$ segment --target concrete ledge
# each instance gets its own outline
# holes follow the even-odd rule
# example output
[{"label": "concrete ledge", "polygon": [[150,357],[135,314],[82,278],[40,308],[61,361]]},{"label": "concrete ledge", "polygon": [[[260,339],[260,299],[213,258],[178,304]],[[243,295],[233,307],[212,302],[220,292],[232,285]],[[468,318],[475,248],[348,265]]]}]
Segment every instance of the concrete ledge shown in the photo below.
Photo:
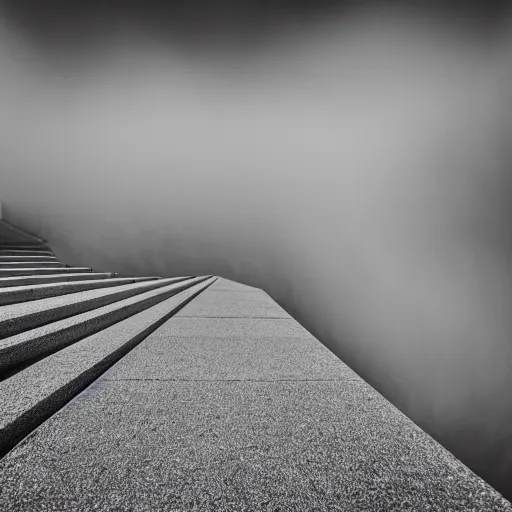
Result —
[{"label": "concrete ledge", "polygon": [[61,282],[46,284],[40,284],[29,286],[0,287],[0,306],[8,305],[64,295],[101,288],[107,288],[126,284],[151,281],[159,279],[155,277],[149,277],[147,278],[122,278],[87,280],[83,281]]}]

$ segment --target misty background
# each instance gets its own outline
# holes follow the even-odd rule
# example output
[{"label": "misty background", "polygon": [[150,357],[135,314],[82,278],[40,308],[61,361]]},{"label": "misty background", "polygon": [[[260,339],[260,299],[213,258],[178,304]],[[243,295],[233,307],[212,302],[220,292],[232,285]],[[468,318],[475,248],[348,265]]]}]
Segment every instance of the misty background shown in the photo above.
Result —
[{"label": "misty background", "polygon": [[67,263],[135,275],[219,275],[265,289],[285,309],[381,393],[509,499],[508,482],[512,481],[512,363],[510,198],[511,130],[510,83],[512,36],[508,2],[351,2],[87,2],[53,2],[2,2],[0,26],[0,198],[6,220],[46,239],[58,257]]}]

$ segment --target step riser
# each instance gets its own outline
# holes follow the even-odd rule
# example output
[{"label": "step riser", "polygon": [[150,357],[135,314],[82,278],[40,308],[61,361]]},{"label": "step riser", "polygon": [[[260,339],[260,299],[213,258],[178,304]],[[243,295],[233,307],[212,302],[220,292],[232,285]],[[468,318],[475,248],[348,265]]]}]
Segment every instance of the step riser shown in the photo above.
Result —
[{"label": "step riser", "polygon": [[61,267],[50,268],[45,267],[45,268],[16,269],[0,269],[0,277],[30,276],[33,275],[46,275],[68,273],[87,273],[93,271],[89,268],[83,268]]},{"label": "step riser", "polygon": [[106,288],[127,284],[155,280],[158,278],[140,278],[138,279],[122,279],[106,280],[104,279],[91,281],[64,283],[60,283],[53,285],[43,285],[45,288],[24,287],[13,290],[9,288],[4,289],[0,288],[0,306],[8,305],[35,300],[38,300],[63,295],[97,289]]},{"label": "step riser", "polygon": [[76,303],[72,303],[46,310],[36,311],[32,314],[25,315],[6,319],[0,322],[0,339],[15,335],[37,327],[95,309],[142,293],[160,288],[169,284],[168,282],[156,281],[143,287],[131,288],[116,292],[107,295],[84,300]]},{"label": "step riser", "polygon": [[[197,291],[181,301],[156,319],[148,326],[128,339],[117,348],[88,368],[83,370],[79,375],[62,385],[52,393],[36,403],[9,423],[0,429],[0,457],[6,453],[45,420],[60,409],[68,402],[87,387],[96,379],[146,338],[210,285],[205,285]],[[49,360],[44,360],[37,364],[45,363]]]},{"label": "step riser", "polygon": [[80,274],[60,274],[44,276],[25,276],[5,278],[0,278],[0,290],[5,287],[24,286],[58,283],[63,282],[79,282],[87,280],[100,280],[117,277],[116,275],[111,273],[82,273]]}]

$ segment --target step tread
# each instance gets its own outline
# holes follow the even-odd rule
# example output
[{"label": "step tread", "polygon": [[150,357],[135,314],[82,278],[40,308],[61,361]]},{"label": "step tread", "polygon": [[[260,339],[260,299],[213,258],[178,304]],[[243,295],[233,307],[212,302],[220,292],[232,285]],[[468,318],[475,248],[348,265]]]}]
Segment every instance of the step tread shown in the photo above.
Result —
[{"label": "step tread", "polygon": [[146,282],[117,286],[112,288],[104,288],[88,291],[69,294],[65,295],[4,306],[0,308],[0,339],[17,334],[42,325],[94,309],[149,290],[162,287],[181,278],[170,278],[172,279]]},{"label": "step tread", "polygon": [[5,287],[0,288],[0,306],[8,305],[25,301],[31,301],[61,295],[93,289],[112,287],[119,285],[133,283],[158,280],[157,277],[125,277],[121,278],[100,279],[91,280],[62,282],[28,285]]},{"label": "step tread", "polygon": [[65,267],[66,265],[58,260],[32,261],[2,261],[0,258],[0,269],[23,268],[21,269],[42,268],[46,268]]},{"label": "step tread", "polygon": [[17,262],[21,263],[28,262],[32,262],[36,263],[58,261],[54,255],[47,254],[49,255],[2,255],[0,252],[0,263],[4,263]]},{"label": "step tread", "polygon": [[88,267],[59,267],[21,268],[0,268],[0,277],[7,277],[11,276],[24,275],[26,276],[35,274],[40,275],[60,273],[81,273],[92,272],[92,269]]},{"label": "step tread", "polygon": [[[155,282],[143,282],[141,283],[133,283],[125,284],[111,288],[90,290],[32,301],[25,303],[15,304],[4,306],[0,309],[0,322],[8,320],[22,318],[35,312],[41,312],[88,301],[93,299],[115,295],[128,290],[143,290],[148,287],[155,286]],[[162,286],[170,281],[165,278],[157,283],[158,286]],[[174,280],[180,278],[169,278]]]},{"label": "step tread", "polygon": [[0,290],[4,287],[23,286],[29,286],[44,283],[51,283],[80,282],[85,280],[102,279],[107,279],[115,276],[115,273],[102,273],[93,272],[89,273],[76,273],[37,275],[22,276],[0,277]]},{"label": "step tread", "polygon": [[143,303],[154,297],[180,291],[203,281],[205,277],[182,279],[178,278],[170,278],[167,285],[138,294],[112,303],[107,305],[52,322],[43,325],[5,338],[0,340],[0,370],[5,370],[22,362],[48,352],[59,346],[69,345],[81,337],[88,334],[88,330],[94,329],[98,330],[99,320],[118,311],[128,310],[139,303]]},{"label": "step tread", "polygon": [[21,247],[7,247],[0,245],[0,254],[6,254],[4,253],[13,254],[11,253],[18,254],[23,254],[21,253],[30,254],[53,254],[51,250],[47,247],[30,247],[29,249]]},{"label": "step tread", "polygon": [[33,429],[31,415],[38,416],[37,421],[57,410],[73,396],[100,375],[107,368],[98,368],[123,347],[134,341],[133,346],[147,336],[152,327],[156,327],[173,314],[176,309],[206,288],[217,278],[210,277],[205,280],[149,308],[63,349],[32,365],[0,383],[0,401],[3,405],[0,420],[0,442],[12,443],[14,435],[18,438]]}]

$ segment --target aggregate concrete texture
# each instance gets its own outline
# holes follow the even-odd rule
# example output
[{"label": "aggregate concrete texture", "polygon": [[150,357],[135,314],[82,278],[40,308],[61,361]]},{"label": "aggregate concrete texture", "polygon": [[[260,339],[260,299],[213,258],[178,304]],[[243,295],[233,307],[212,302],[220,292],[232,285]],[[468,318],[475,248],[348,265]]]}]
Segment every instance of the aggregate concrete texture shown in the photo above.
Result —
[{"label": "aggregate concrete texture", "polygon": [[72,282],[49,283],[34,285],[4,287],[0,288],[0,305],[2,306],[22,302],[46,298],[99,288],[105,288],[112,287],[124,284],[157,280],[157,278],[113,278],[115,279],[91,280]]},{"label": "aggregate concrete texture", "polygon": [[[168,286],[160,287],[107,305],[34,328],[0,340],[0,372],[23,362],[64,347],[84,337],[97,332],[136,313],[156,303],[186,286],[199,282],[201,278],[179,281],[170,277]],[[182,287],[178,287],[181,282]]]},{"label": "aggregate concrete texture", "polygon": [[252,291],[224,291],[208,290],[178,313],[177,317],[207,317],[230,318],[242,317],[265,318],[292,318],[263,291],[256,292]]},{"label": "aggregate concrete texture", "polygon": [[[99,375],[112,362],[117,360],[146,336],[150,330],[155,328],[185,302],[192,298],[209,284],[208,280],[202,282],[198,277],[192,286],[143,311],[87,337],[64,349],[26,368],[0,383],[0,402],[2,406],[2,416],[0,416],[0,450],[4,449],[6,444],[17,438],[22,430],[26,429],[27,433],[44,417],[61,407],[81,389]],[[170,289],[173,285],[165,288]]]},{"label": "aggregate concrete texture", "polygon": [[[247,290],[228,290],[232,283],[220,280],[181,310],[195,314],[174,316],[22,442],[0,462],[0,510],[77,511],[91,510],[146,511],[220,510],[233,511],[453,511],[512,511],[510,504],[368,385],[293,320],[280,318],[260,318],[249,315],[229,316],[229,303],[243,304],[239,312],[249,313],[267,304],[266,294],[257,293],[252,301]],[[223,312],[214,306],[219,299],[226,313],[226,318],[193,318],[199,313]]]}]

